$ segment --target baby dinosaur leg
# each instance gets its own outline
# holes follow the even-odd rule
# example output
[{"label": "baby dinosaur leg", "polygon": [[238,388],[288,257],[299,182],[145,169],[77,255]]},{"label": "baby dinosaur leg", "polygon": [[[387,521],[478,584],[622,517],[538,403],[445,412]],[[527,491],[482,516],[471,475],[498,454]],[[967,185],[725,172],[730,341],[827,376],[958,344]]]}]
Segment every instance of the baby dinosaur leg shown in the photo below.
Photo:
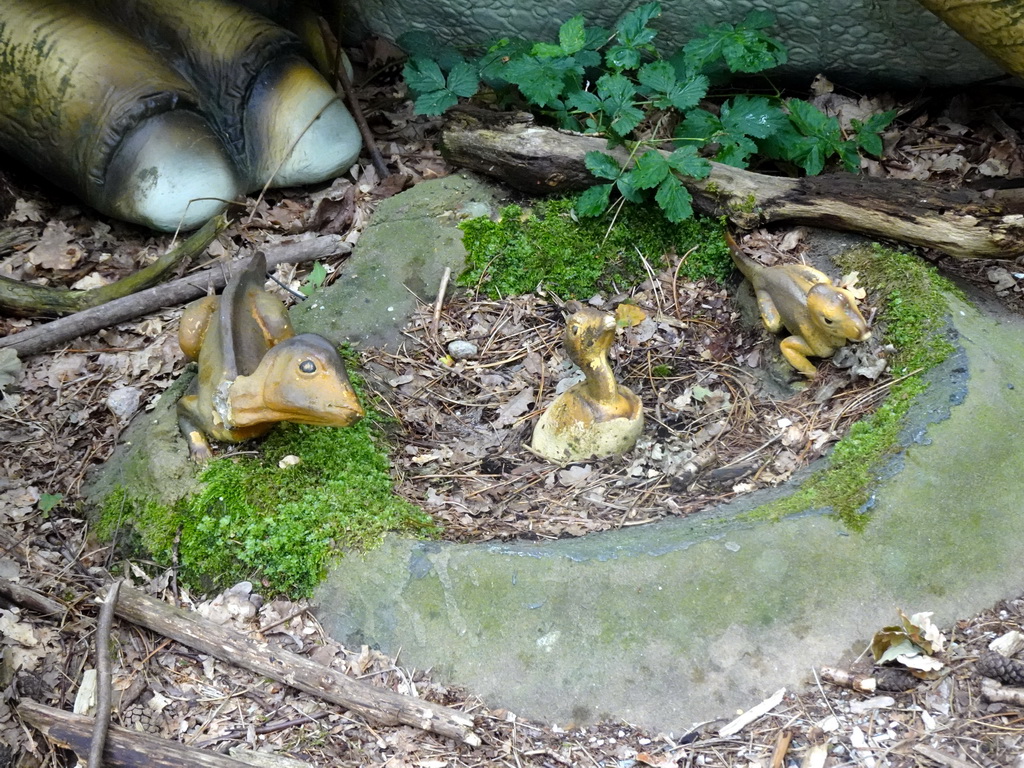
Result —
[{"label": "baby dinosaur leg", "polygon": [[786,360],[799,372],[811,378],[815,377],[817,372],[815,365],[808,360],[808,356],[815,353],[802,337],[794,335],[786,338],[780,343],[782,353]]},{"label": "baby dinosaur leg", "polygon": [[212,459],[212,449],[202,429],[199,425],[199,420],[196,415],[198,410],[198,398],[196,394],[187,394],[178,401],[177,409],[179,428],[188,445],[190,457],[194,462],[202,464]]},{"label": "baby dinosaur leg", "polygon": [[757,290],[756,295],[760,314],[765,327],[772,333],[776,333],[782,330],[783,324],[780,314],[770,294],[764,290]]}]

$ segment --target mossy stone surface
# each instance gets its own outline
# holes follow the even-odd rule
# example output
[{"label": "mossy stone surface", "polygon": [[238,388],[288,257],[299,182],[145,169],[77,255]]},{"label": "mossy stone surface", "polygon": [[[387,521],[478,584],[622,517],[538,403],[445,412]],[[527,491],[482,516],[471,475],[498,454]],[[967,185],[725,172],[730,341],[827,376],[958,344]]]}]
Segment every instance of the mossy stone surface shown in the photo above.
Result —
[{"label": "mossy stone surface", "polygon": [[318,590],[319,617],[331,634],[347,643],[369,642],[470,688],[492,706],[507,706],[523,716],[564,724],[610,717],[682,734],[694,723],[753,706],[780,687],[808,683],[813,668],[860,652],[877,629],[892,623],[898,611],[934,611],[940,623],[969,614],[1019,592],[1024,573],[1024,488],[1018,476],[1024,452],[1024,323],[1020,318],[980,310],[952,294],[948,299],[961,350],[932,371],[930,387],[916,396],[901,435],[904,451],[873,470],[862,530],[817,507],[772,522],[757,521],[752,509],[795,492],[800,481],[691,518],[542,544],[512,542],[460,545],[389,538],[380,549],[345,564]]},{"label": "mossy stone surface", "polygon": [[494,186],[466,173],[420,183],[408,190],[380,202],[369,225],[361,236],[339,279],[292,309],[292,321],[298,331],[322,334],[336,344],[354,342],[369,346],[382,346],[396,342],[418,302],[429,303],[436,299],[445,268],[450,268],[452,282],[466,266],[459,221],[490,212],[490,204],[498,195]]},{"label": "mossy stone surface", "polygon": [[158,503],[170,506],[183,496],[197,491],[199,487],[194,464],[189,460],[187,448],[178,428],[176,409],[177,401],[187,388],[195,373],[191,369],[165,391],[151,411],[140,412],[125,431],[112,457],[98,470],[91,474],[83,492],[83,497],[91,511],[98,510],[117,487],[130,488]]}]

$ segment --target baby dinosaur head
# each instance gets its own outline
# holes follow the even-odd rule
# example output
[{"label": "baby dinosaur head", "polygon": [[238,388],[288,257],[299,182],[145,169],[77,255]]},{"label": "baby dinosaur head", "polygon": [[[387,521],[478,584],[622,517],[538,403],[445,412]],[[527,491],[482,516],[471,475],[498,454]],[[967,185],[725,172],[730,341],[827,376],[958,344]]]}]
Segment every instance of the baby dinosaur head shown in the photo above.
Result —
[{"label": "baby dinosaur head", "polygon": [[364,412],[351,385],[343,362],[332,344],[322,337],[314,334],[301,334],[285,340],[268,350],[252,375],[236,377],[229,394],[234,426],[244,426],[259,422],[291,421],[304,424],[340,427],[348,426],[362,418]]},{"label": "baby dinosaur head", "polygon": [[566,351],[571,360],[582,369],[586,370],[597,364],[606,364],[606,358],[615,337],[616,322],[612,315],[574,301],[566,303],[567,308],[573,313],[568,320],[564,339]]},{"label": "baby dinosaur head", "polygon": [[867,323],[855,303],[846,292],[827,283],[820,283],[813,286],[807,294],[807,305],[812,321],[821,332],[833,338],[854,341],[864,341],[871,337],[871,333]]}]

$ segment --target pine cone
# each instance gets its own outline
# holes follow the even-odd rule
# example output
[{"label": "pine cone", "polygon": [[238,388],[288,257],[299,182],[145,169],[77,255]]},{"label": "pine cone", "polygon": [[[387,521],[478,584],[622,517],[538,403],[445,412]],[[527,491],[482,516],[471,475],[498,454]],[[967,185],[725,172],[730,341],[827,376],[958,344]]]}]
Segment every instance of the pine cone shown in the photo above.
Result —
[{"label": "pine cone", "polygon": [[1006,685],[1019,687],[1024,686],[1024,663],[1007,657],[995,652],[990,652],[981,656],[976,663],[976,670],[979,674],[996,680]]},{"label": "pine cone", "polygon": [[903,669],[890,667],[877,667],[872,671],[876,682],[876,690],[890,692],[904,692],[913,689],[921,682],[920,678]]},{"label": "pine cone", "polygon": [[161,734],[160,724],[163,718],[162,714],[156,712],[145,704],[136,702],[125,709],[121,714],[122,725],[126,728],[137,731],[157,735]]}]

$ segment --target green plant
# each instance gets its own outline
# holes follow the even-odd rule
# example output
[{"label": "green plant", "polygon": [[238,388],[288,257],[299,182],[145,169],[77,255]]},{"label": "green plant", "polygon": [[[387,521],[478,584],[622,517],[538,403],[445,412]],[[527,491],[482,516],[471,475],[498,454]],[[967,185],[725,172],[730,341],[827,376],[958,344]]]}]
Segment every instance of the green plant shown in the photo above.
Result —
[{"label": "green plant", "polygon": [[479,288],[494,298],[532,292],[540,285],[561,297],[586,299],[598,292],[643,281],[647,274],[643,260],[656,269],[664,265],[664,254],[672,250],[680,254],[690,252],[679,273],[688,280],[709,277],[722,281],[732,272],[732,263],[722,237],[723,223],[688,221],[674,226],[654,210],[640,206],[626,205],[611,228],[596,219],[579,219],[575,214],[573,198],[558,198],[541,201],[528,213],[515,204],[504,208],[498,221],[483,217],[467,220],[460,225],[467,254],[467,269],[458,279],[460,285]]},{"label": "green plant", "polygon": [[[177,555],[182,581],[201,589],[222,589],[242,579],[259,580],[267,593],[308,596],[345,549],[364,549],[376,545],[388,530],[429,537],[440,532],[432,517],[394,493],[379,415],[369,407],[367,419],[345,429],[283,424],[273,430],[263,442],[258,456],[220,457],[211,462],[201,471],[202,491],[177,502],[172,508],[119,488],[105,499],[97,533],[110,539],[130,521],[126,546],[145,552],[159,562],[170,563]],[[287,456],[297,457],[298,461],[281,461]]]},{"label": "green plant", "polygon": [[43,493],[38,500],[37,505],[41,512],[49,512],[63,501],[63,494],[55,494]]},{"label": "green plant", "polygon": [[299,289],[302,294],[308,297],[316,290],[323,286],[329,273],[320,261],[316,261],[313,266],[305,282],[301,285]]},{"label": "green plant", "polygon": [[613,192],[632,203],[642,202],[651,193],[669,221],[678,222],[693,216],[690,193],[679,177],[704,178],[710,173],[709,159],[744,168],[754,155],[791,162],[810,174],[819,174],[834,156],[849,170],[857,169],[860,151],[878,155],[883,147],[878,133],[892,121],[896,112],[875,115],[863,123],[853,122],[853,136],[845,136],[837,119],[805,101],[774,96],[742,95],[725,100],[716,108],[702,108],[711,86],[723,83],[730,75],[761,73],[786,62],[786,49],[763,31],[775,21],[770,13],[754,10],[740,23],[701,28],[701,35],[665,59],[653,44],[657,33],[650,25],[661,13],[660,3],[648,2],[630,11],[611,31],[585,25],[582,15],[562,23],[556,44],[503,38],[489,46],[482,56],[470,60],[454,47],[441,45],[422,32],[404,36],[398,41],[411,53],[403,74],[416,99],[415,110],[422,114],[439,114],[478,92],[481,82],[503,102],[525,102],[562,128],[607,136],[610,148],[625,145],[630,159],[623,165],[607,152],[588,152],[585,163],[593,175],[606,181],[587,190],[579,199],[576,210],[583,216],[598,216],[610,206]]}]

